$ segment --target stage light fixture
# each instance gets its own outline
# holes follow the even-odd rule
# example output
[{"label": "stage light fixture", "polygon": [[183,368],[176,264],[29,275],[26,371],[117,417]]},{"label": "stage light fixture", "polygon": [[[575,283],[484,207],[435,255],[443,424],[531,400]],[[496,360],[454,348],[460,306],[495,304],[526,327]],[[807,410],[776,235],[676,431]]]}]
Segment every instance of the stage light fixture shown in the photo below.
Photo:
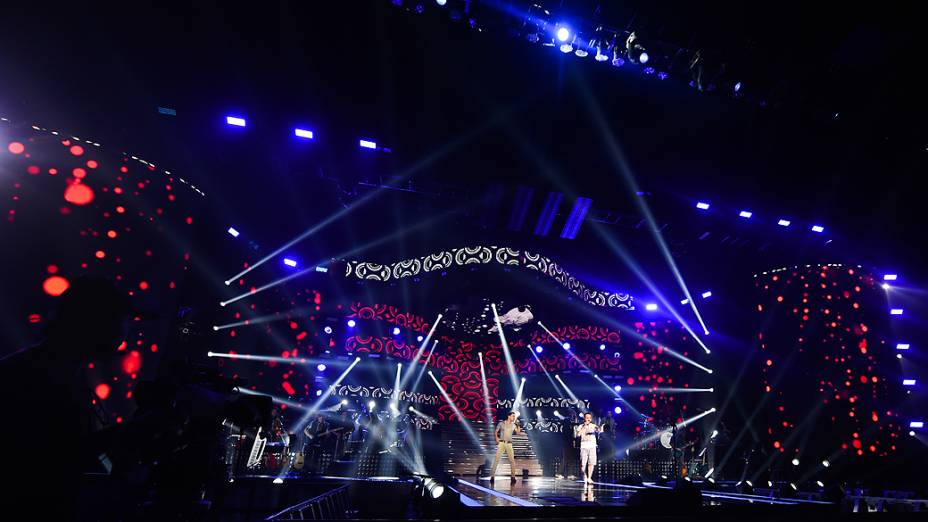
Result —
[{"label": "stage light fixture", "polygon": [[275,478],[272,482],[273,484],[277,484],[278,485],[283,484],[284,480],[282,478],[278,477],[279,478]]},{"label": "stage light fixture", "polygon": [[656,311],[658,307],[656,303],[648,303],[645,305],[645,309],[648,311]]},{"label": "stage light fixture", "polygon": [[823,460],[822,463],[823,467],[827,467],[826,468],[830,466],[830,462],[826,459],[827,460]]},{"label": "stage light fixture", "polygon": [[649,55],[646,51],[642,51],[639,56],[639,60],[641,64],[645,64],[648,63],[649,59]]},{"label": "stage light fixture", "polygon": [[559,27],[556,32],[557,39],[561,42],[566,42],[570,37],[570,32],[568,28],[564,27]]},{"label": "stage light fixture", "polygon": [[326,365],[321,363],[317,365],[317,370],[321,372],[325,371],[327,367],[326,366]]},{"label": "stage light fixture", "polygon": [[681,300],[681,305],[685,305],[689,303],[689,299],[685,299]]},{"label": "stage light fixture", "polygon": [[242,127],[246,127],[246,121],[244,118],[232,116],[227,116],[226,119],[227,124],[234,126]]},{"label": "stage light fixture", "polygon": [[447,4],[447,0],[436,0],[436,3],[440,6],[444,6]]},{"label": "stage light fixture", "polygon": [[359,146],[362,148],[372,149],[376,149],[378,147],[377,146],[376,142],[367,140],[360,139],[362,140],[359,140]]},{"label": "stage light fixture", "polygon": [[345,399],[344,399],[339,403],[343,406],[347,405],[348,403],[349,402]]},{"label": "stage light fixture", "polygon": [[897,343],[896,349],[899,350],[909,350],[910,346],[910,344],[908,343]]},{"label": "stage light fixture", "polygon": [[915,386],[916,384],[916,380],[914,379],[904,379],[902,383],[905,386]]},{"label": "stage light fixture", "polygon": [[898,276],[896,275],[898,274],[884,274],[883,279],[885,281],[896,281]]},{"label": "stage light fixture", "polygon": [[622,388],[622,386],[617,384],[613,388],[615,392],[621,392]]},{"label": "stage light fixture", "polygon": [[322,273],[326,273],[328,272],[328,268],[326,267],[320,266],[316,266],[315,269],[316,272]]},{"label": "stage light fixture", "polygon": [[347,322],[347,326],[350,328],[354,328],[356,325],[356,321],[352,319],[349,319]]},{"label": "stage light fixture", "polygon": [[538,410],[536,410],[536,416],[541,417],[542,415],[542,413],[540,409]]},{"label": "stage light fixture", "polygon": [[880,286],[885,290],[889,290],[891,287],[888,283],[884,283]]},{"label": "stage light fixture", "polygon": [[753,215],[751,211],[740,211],[739,216],[740,217],[748,219],[752,217],[752,215]]},{"label": "stage light fixture", "polygon": [[789,220],[781,219],[780,219],[777,224],[780,226],[786,227],[790,226],[791,222]]},{"label": "stage light fixture", "polygon": [[601,350],[599,351],[604,351],[606,348],[605,344],[600,344],[599,349]]},{"label": "stage light fixture", "polygon": [[297,266],[297,261],[291,258],[284,258],[283,263],[284,264],[289,267],[294,268]]},{"label": "stage light fixture", "polygon": [[742,86],[742,83],[740,82],[736,82],[734,86],[734,92],[737,93],[741,90]]},{"label": "stage light fixture", "polygon": [[895,309],[891,309],[890,314],[893,315],[903,315],[904,310],[900,308],[893,308]]},{"label": "stage light fixture", "polygon": [[569,342],[565,342],[564,344],[563,342],[563,347],[565,350],[569,350],[571,349],[571,345]]},{"label": "stage light fixture", "polygon": [[376,402],[372,400],[368,402],[368,409],[369,411],[373,411],[376,406]]},{"label": "stage light fixture", "polygon": [[707,210],[711,207],[709,203],[702,202],[698,202],[696,206],[698,209],[703,210]]},{"label": "stage light fixture", "polygon": [[817,225],[813,225],[811,228],[812,231],[817,233],[821,233],[824,231],[824,227]]},{"label": "stage light fixture", "polygon": [[817,480],[816,483],[820,488],[824,488],[825,487],[824,483],[820,480]]},{"label": "stage light fixture", "polygon": [[910,424],[910,428],[915,428],[920,429],[924,427],[924,422],[922,421],[911,421]]},{"label": "stage light fixture", "polygon": [[306,139],[314,139],[314,135],[312,131],[307,129],[295,128],[294,131],[295,136]]},{"label": "stage light fixture", "polygon": [[321,389],[317,389],[315,394],[317,397],[322,395],[322,391]]},{"label": "stage light fixture", "polygon": [[703,299],[706,299],[712,296],[712,292],[710,291],[706,291],[701,294]]},{"label": "stage light fixture", "polygon": [[332,334],[333,331],[331,327],[329,326],[325,326],[323,329],[324,333],[328,334]]},{"label": "stage light fixture", "polygon": [[797,466],[801,463],[800,462],[798,458],[795,458],[791,460],[792,465]]},{"label": "stage light fixture", "polygon": [[394,327],[392,331],[393,335],[398,336],[396,335],[400,335],[401,331],[402,330],[398,327]]},{"label": "stage light fixture", "polygon": [[537,345],[534,349],[535,349],[536,353],[542,353],[544,349],[541,345]]},{"label": "stage light fixture", "polygon": [[613,411],[614,411],[615,414],[621,414],[623,410],[622,409],[620,406],[616,406]]},{"label": "stage light fixture", "polygon": [[230,226],[227,232],[232,236],[237,238],[240,234],[235,228],[231,227]]}]

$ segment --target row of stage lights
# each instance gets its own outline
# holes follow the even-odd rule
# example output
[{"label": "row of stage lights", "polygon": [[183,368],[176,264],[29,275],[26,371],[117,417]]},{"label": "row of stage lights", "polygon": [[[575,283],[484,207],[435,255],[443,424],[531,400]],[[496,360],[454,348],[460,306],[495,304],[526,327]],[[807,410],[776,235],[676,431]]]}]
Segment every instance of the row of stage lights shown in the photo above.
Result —
[{"label": "row of stage lights", "polygon": [[[884,274],[882,288],[888,291],[893,287],[888,282],[898,280],[898,274]],[[924,429],[924,421],[916,420],[912,420],[909,424],[910,429],[909,436],[915,436],[915,429]],[[917,380],[913,378],[905,378],[902,381],[903,386],[910,388],[917,386]],[[906,351],[910,349],[910,343],[906,342],[897,342],[896,347],[896,351]],[[901,308],[890,308],[890,316],[902,316],[905,310]],[[897,358],[902,360],[902,354],[897,352]],[[909,390],[907,393],[911,393]]]},{"label": "row of stage lights", "polygon": [[[359,147],[364,149],[377,150],[387,153],[391,153],[392,149],[385,147],[380,147],[377,142],[367,139],[359,139]],[[315,140],[315,133],[311,130],[297,127],[293,129],[294,136],[302,140]],[[230,115],[225,117],[227,125],[234,127],[247,128],[247,120],[240,116],[234,116]]]},{"label": "row of stage lights", "polygon": [[[753,212],[748,210],[740,210],[738,216],[743,219],[753,219]],[[708,211],[711,206],[709,203],[700,201],[696,203],[696,208],[702,211]],[[818,233],[823,233],[825,229],[823,226],[816,224],[812,224],[809,229],[813,232]],[[793,224],[791,220],[783,219],[782,218],[777,221],[777,225],[783,227],[789,227]]]}]

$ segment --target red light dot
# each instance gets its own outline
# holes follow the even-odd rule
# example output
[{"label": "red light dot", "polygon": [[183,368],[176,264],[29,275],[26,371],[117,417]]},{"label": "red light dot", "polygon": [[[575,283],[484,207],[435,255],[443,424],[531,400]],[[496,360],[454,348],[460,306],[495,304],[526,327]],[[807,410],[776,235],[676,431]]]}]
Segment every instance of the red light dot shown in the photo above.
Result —
[{"label": "red light dot", "polygon": [[766,365],[768,366],[772,366],[773,362],[771,359],[769,359],[766,361]]},{"label": "red light dot", "polygon": [[83,154],[84,150],[81,146],[77,145],[72,145],[69,150],[72,155],[79,156]]},{"label": "red light dot", "polygon": [[775,449],[776,447],[778,450],[781,446],[781,443],[779,441],[775,441],[773,445]]},{"label": "red light dot", "polygon": [[152,344],[150,348],[151,352],[155,353],[156,351],[157,353],[158,348],[157,344]]},{"label": "red light dot", "polygon": [[123,213],[125,212],[125,208],[121,206],[117,206],[116,209],[117,213]]},{"label": "red light dot", "polygon": [[8,151],[13,154],[20,154],[24,152],[25,148],[23,144],[19,142],[9,142]]},{"label": "red light dot", "polygon": [[189,215],[186,219],[186,223],[189,225],[192,225],[192,217],[189,217]]},{"label": "red light dot", "polygon": [[56,168],[51,168],[47,171],[51,175],[57,175],[58,171]]},{"label": "red light dot", "polygon": [[85,205],[91,202],[94,198],[94,193],[88,186],[81,184],[72,184],[65,190],[64,198],[66,201],[75,205]]},{"label": "red light dot", "polygon": [[86,163],[87,167],[93,169],[97,168],[98,167],[98,163],[94,160],[88,160]]},{"label": "red light dot", "polygon": [[124,373],[129,374],[136,374],[141,367],[142,361],[141,354],[137,351],[133,350],[124,356],[121,363]]},{"label": "red light dot", "polygon": [[36,175],[40,173],[40,169],[39,167],[35,165],[30,165],[32,166],[27,167],[27,173],[31,175]]},{"label": "red light dot", "polygon": [[117,237],[117,235],[116,231],[112,230],[110,230],[106,233],[109,238],[113,238]]},{"label": "red light dot", "polygon": [[123,192],[122,188],[120,187],[116,187],[112,190],[116,194],[122,194]]},{"label": "red light dot", "polygon": [[101,259],[105,258],[106,255],[104,251],[100,250],[99,250],[95,252],[95,257],[99,258],[97,259]]},{"label": "red light dot", "polygon": [[82,179],[86,177],[87,173],[85,169],[79,167],[72,169],[72,172],[73,176],[79,179]]},{"label": "red light dot", "polygon": [[58,297],[69,288],[69,281],[63,277],[55,275],[48,278],[43,282],[43,290],[49,295]]},{"label": "red light dot", "polygon": [[28,317],[28,321],[33,324],[39,323],[41,320],[41,316],[38,314],[30,314]]},{"label": "red light dot", "polygon": [[149,284],[145,281],[141,281],[139,284],[139,288],[142,290],[146,290],[149,288]]},{"label": "red light dot", "polygon": [[110,386],[105,383],[100,383],[94,389],[96,396],[100,398],[101,400],[105,400],[110,394]]},{"label": "red light dot", "polygon": [[55,265],[48,265],[47,269],[48,273],[53,274],[57,273],[58,271],[58,267]]}]

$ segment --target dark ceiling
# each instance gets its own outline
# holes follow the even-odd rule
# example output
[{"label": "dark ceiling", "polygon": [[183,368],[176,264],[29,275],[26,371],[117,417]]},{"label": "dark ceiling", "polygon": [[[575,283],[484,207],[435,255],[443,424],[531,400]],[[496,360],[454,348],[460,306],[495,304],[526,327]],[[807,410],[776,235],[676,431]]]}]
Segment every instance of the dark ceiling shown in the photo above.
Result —
[{"label": "dark ceiling", "polygon": [[[910,71],[918,54],[913,14],[889,10],[771,5],[764,11],[747,4],[608,3],[564,2],[548,7],[569,18],[603,22],[731,62],[757,85],[750,101],[716,93],[698,93],[677,76],[662,82],[630,65],[619,69],[532,45],[501,30],[509,13],[526,7],[520,2],[474,2],[484,32],[452,21],[430,1],[421,15],[386,1],[354,3],[265,4],[237,10],[224,3],[177,7],[159,5],[22,7],[2,20],[0,108],[4,115],[89,134],[179,171],[206,190],[218,226],[230,222],[252,234],[264,252],[364,195],[366,185],[384,182],[414,190],[376,199],[317,239],[308,255],[339,253],[420,224],[419,229],[364,253],[386,261],[485,239],[540,248],[566,257],[589,273],[604,273],[597,260],[617,261],[603,241],[612,234],[635,252],[648,241],[637,207],[609,145],[618,142],[676,254],[690,254],[691,266],[700,267],[703,254],[725,247],[752,252],[748,271],[789,259],[852,260],[918,272],[924,220],[916,212],[922,196],[913,188],[928,156],[925,102]],[[621,220],[611,225],[585,223],[576,241],[555,239],[576,195],[593,198],[591,215]],[[565,194],[552,238],[538,239],[530,231],[549,191]],[[784,215],[802,224],[821,223],[835,242],[825,250],[817,238],[794,231],[785,239],[771,222]],[[519,186],[535,190],[525,231],[503,233]],[[318,136],[311,145],[295,142],[289,129],[298,124],[311,126]],[[233,111],[247,116],[251,125],[244,132],[224,126],[222,118]],[[394,153],[368,153],[356,147],[358,137],[372,137]],[[715,216],[697,216],[691,207],[698,198],[713,201]],[[735,217],[741,207],[755,211],[755,221],[746,225]],[[177,109],[177,117],[157,114],[158,105]],[[711,229],[716,244],[696,239]],[[614,140],[595,123],[601,114]],[[642,259],[661,259],[655,250]],[[766,108],[753,101],[770,98]]]}]

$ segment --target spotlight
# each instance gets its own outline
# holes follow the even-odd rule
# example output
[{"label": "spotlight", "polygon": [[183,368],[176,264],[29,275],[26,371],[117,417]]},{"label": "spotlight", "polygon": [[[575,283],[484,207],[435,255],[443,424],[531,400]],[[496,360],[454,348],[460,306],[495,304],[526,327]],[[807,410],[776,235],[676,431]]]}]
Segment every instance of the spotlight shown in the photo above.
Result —
[{"label": "spotlight", "polygon": [[343,406],[347,405],[348,403],[348,401],[344,399],[339,403]]},{"label": "spotlight", "polygon": [[294,268],[297,266],[297,261],[291,258],[284,258],[283,263],[287,266]]},{"label": "spotlight", "polygon": [[447,0],[436,0],[436,3],[440,6],[444,6],[447,4]]},{"label": "spotlight", "polygon": [[790,485],[790,486],[794,491],[799,489],[796,487],[798,486],[794,485],[796,484],[791,482]]},{"label": "spotlight", "polygon": [[563,347],[565,350],[569,350],[571,349],[571,345],[569,342],[565,342],[564,344],[563,342]]},{"label": "spotlight", "polygon": [[535,348],[536,353],[542,353],[544,349],[543,348],[541,345],[537,345]]},{"label": "spotlight", "polygon": [[896,275],[898,274],[886,274],[882,277],[884,281],[896,281],[898,276]]},{"label": "spotlight", "polygon": [[890,314],[893,315],[903,315],[904,310],[902,309],[891,309]]},{"label": "spotlight", "polygon": [[903,381],[903,385],[906,386],[915,386],[916,384],[916,380],[914,379],[904,379]]},{"label": "spotlight", "polygon": [[575,51],[575,55],[580,58],[584,58],[588,56],[589,52],[585,49],[581,47],[577,47]]},{"label": "spotlight", "polygon": [[440,498],[443,495],[445,488],[442,484],[429,477],[418,479],[421,480],[422,493],[423,497],[427,494],[431,499],[436,500]]},{"label": "spotlight", "polygon": [[331,327],[329,326],[325,326],[323,329],[324,333],[328,334],[332,334],[333,331]]},{"label": "spotlight", "polygon": [[246,127],[246,121],[244,118],[232,116],[227,116],[226,119],[227,124],[234,126],[242,127]]},{"label": "spotlight", "polygon": [[616,406],[614,409],[614,412],[617,414],[621,414],[623,410],[622,409],[620,406]]},{"label": "spotlight", "polygon": [[702,296],[702,298],[706,299],[712,296],[712,292],[710,291],[706,291],[701,294]]},{"label": "spotlight", "polygon": [[321,372],[325,371],[327,367],[326,366],[326,365],[321,363],[317,365],[317,370]]},{"label": "spotlight", "polygon": [[306,139],[313,139],[315,134],[310,130],[295,128],[294,131],[295,136]]},{"label": "spotlight", "polygon": [[323,266],[316,266],[315,269],[316,272],[322,273],[326,273],[328,272],[328,268]]},{"label": "spotlight", "polygon": [[753,215],[751,211],[740,211],[739,216],[740,217],[748,219],[752,217],[752,215]]},{"label": "spotlight", "polygon": [[734,92],[738,93],[741,89],[742,88],[742,84],[741,82],[737,82],[734,86]]},{"label": "spotlight", "polygon": [[794,466],[798,466],[800,463],[799,459],[797,458],[795,458],[791,461]]},{"label": "spotlight", "polygon": [[642,52],[639,56],[639,60],[641,64],[646,64],[649,60],[649,54],[646,52]]},{"label": "spotlight", "polygon": [[910,428],[916,428],[920,429],[924,427],[924,422],[922,421],[911,421],[910,424]]},{"label": "spotlight", "polygon": [[711,207],[709,203],[702,202],[698,202],[696,206],[698,209],[703,210],[707,210]]},{"label": "spotlight", "polygon": [[605,344],[601,344],[599,347],[600,351],[604,351],[606,348]]},{"label": "spotlight", "polygon": [[278,477],[279,478],[275,478],[272,482],[274,484],[283,484],[283,479]]},{"label": "spotlight", "polygon": [[777,224],[780,226],[787,227],[792,223],[789,220],[781,219],[780,219]]},{"label": "spotlight", "polygon": [[689,299],[685,299],[681,300],[681,305],[687,305],[689,303]]},{"label": "spotlight", "polygon": [[811,228],[812,231],[817,233],[821,233],[824,231],[824,227],[817,225],[813,225]]},{"label": "spotlight", "polygon": [[821,480],[817,480],[816,483],[820,488],[824,488],[825,487],[822,481]]},{"label": "spotlight", "polygon": [[622,388],[622,386],[617,384],[617,385],[614,386],[614,390],[617,392],[621,392]]},{"label": "spotlight", "polygon": [[885,290],[889,290],[891,287],[888,283],[884,283],[880,286]]},{"label": "spotlight", "polygon": [[376,402],[372,400],[368,402],[368,407],[369,411],[373,411],[376,405]]},{"label": "spotlight", "polygon": [[376,149],[378,147],[377,146],[376,142],[371,141],[361,139],[363,140],[359,140],[359,146],[362,148],[372,149]]},{"label": "spotlight", "polygon": [[536,410],[536,416],[541,417],[542,415],[542,413],[540,409],[538,410]]},{"label": "spotlight", "polygon": [[350,328],[354,328],[356,325],[356,321],[352,319],[349,319],[347,322],[347,326]]},{"label": "spotlight", "polygon": [[418,335],[420,336],[417,336],[417,340],[418,342],[422,342],[424,338],[422,335]]},{"label": "spotlight", "polygon": [[399,327],[394,327],[392,331],[393,335],[400,335],[401,331]]},{"label": "spotlight", "polygon": [[570,36],[570,30],[565,27],[560,27],[556,32],[557,39],[562,42],[566,42]]},{"label": "spotlight", "polygon": [[648,311],[656,311],[658,307],[657,308],[657,304],[653,303],[648,303],[647,305],[646,303],[645,309]]},{"label": "spotlight", "polygon": [[231,227],[230,226],[227,232],[232,236],[237,238],[240,234],[235,228]]},{"label": "spotlight", "polygon": [[823,460],[822,463],[823,467],[827,467],[826,468],[830,466],[830,462],[826,459],[827,460]]},{"label": "spotlight", "polygon": [[316,395],[317,397],[322,395],[322,390],[320,389],[316,391]]}]

